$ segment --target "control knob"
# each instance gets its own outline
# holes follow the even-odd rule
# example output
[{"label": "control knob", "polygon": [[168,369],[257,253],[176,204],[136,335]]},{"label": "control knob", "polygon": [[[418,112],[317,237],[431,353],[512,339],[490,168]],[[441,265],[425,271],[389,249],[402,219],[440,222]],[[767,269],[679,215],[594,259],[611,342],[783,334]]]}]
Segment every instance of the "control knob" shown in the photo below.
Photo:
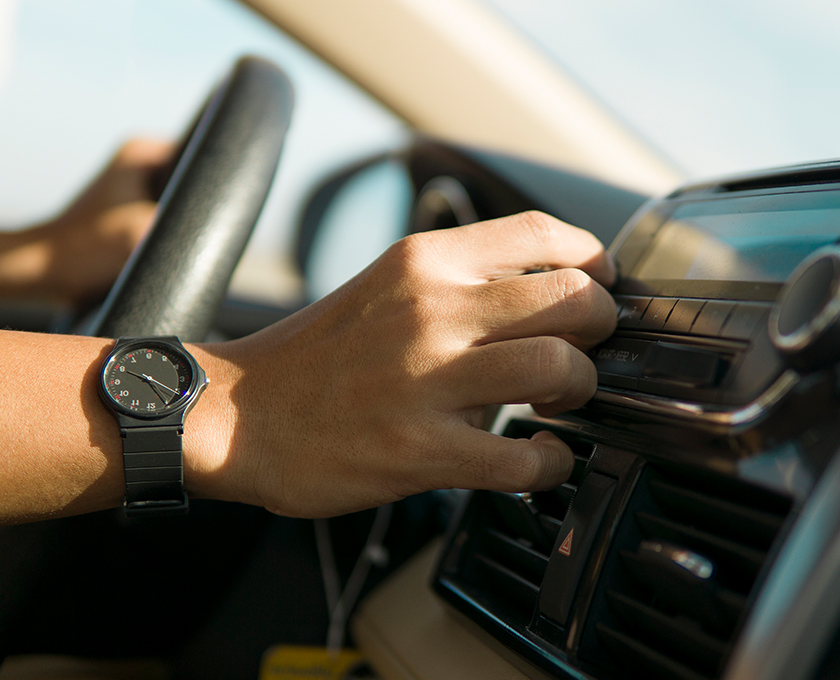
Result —
[{"label": "control knob", "polygon": [[779,351],[786,355],[791,365],[798,369],[809,370],[827,365],[840,359],[840,245],[831,245],[816,251],[799,265],[790,276],[783,288],[768,320],[768,330],[771,341]]}]

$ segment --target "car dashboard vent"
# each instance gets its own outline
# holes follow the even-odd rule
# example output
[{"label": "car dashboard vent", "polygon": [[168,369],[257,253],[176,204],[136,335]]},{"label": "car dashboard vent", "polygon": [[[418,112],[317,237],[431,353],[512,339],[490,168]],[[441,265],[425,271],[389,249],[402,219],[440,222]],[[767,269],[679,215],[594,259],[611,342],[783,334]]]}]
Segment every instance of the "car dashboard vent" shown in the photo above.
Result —
[{"label": "car dashboard vent", "polygon": [[[490,492],[477,492],[472,495],[442,565],[435,584],[438,592],[457,608],[485,628],[510,628],[521,632],[530,624],[538,599],[540,587],[554,543],[594,448],[591,444],[579,442],[570,444],[575,454],[575,468],[568,482],[550,491],[525,494]],[[513,438],[527,438],[546,427],[529,421],[510,421],[504,435]]]},{"label": "car dashboard vent", "polygon": [[719,677],[751,594],[790,509],[790,500],[736,481],[694,477],[648,468],[643,474],[627,514],[620,525],[596,593],[580,649],[581,658],[611,669],[615,675],[673,680],[707,680]]}]

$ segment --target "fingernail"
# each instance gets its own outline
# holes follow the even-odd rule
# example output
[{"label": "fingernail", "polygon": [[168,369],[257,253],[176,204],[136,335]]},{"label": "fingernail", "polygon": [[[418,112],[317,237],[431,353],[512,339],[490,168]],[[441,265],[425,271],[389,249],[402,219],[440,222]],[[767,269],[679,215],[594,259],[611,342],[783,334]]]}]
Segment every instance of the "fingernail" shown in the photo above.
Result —
[{"label": "fingernail", "polygon": [[536,433],[530,438],[532,442],[533,441],[539,443],[546,442],[551,443],[561,441],[554,434],[548,431],[544,430]]}]

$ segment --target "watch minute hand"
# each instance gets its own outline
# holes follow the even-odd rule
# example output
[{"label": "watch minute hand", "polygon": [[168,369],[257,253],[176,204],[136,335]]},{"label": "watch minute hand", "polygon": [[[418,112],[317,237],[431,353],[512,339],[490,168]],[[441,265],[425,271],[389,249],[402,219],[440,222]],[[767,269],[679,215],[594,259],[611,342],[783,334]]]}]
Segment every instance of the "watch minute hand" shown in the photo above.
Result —
[{"label": "watch minute hand", "polygon": [[143,374],[143,378],[150,382],[154,383],[173,393],[173,395],[180,395],[179,391],[168,386],[164,384],[152,377],[147,375]]}]

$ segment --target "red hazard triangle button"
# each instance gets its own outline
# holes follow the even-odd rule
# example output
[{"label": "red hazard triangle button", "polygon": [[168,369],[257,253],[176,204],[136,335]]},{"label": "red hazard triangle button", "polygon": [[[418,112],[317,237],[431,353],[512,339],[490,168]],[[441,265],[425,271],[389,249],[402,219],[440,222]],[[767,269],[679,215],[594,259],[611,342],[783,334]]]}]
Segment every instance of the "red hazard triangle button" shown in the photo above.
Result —
[{"label": "red hazard triangle button", "polygon": [[558,549],[559,553],[566,556],[570,556],[572,548],[573,536],[574,532],[574,528],[572,528],[567,535]]}]

